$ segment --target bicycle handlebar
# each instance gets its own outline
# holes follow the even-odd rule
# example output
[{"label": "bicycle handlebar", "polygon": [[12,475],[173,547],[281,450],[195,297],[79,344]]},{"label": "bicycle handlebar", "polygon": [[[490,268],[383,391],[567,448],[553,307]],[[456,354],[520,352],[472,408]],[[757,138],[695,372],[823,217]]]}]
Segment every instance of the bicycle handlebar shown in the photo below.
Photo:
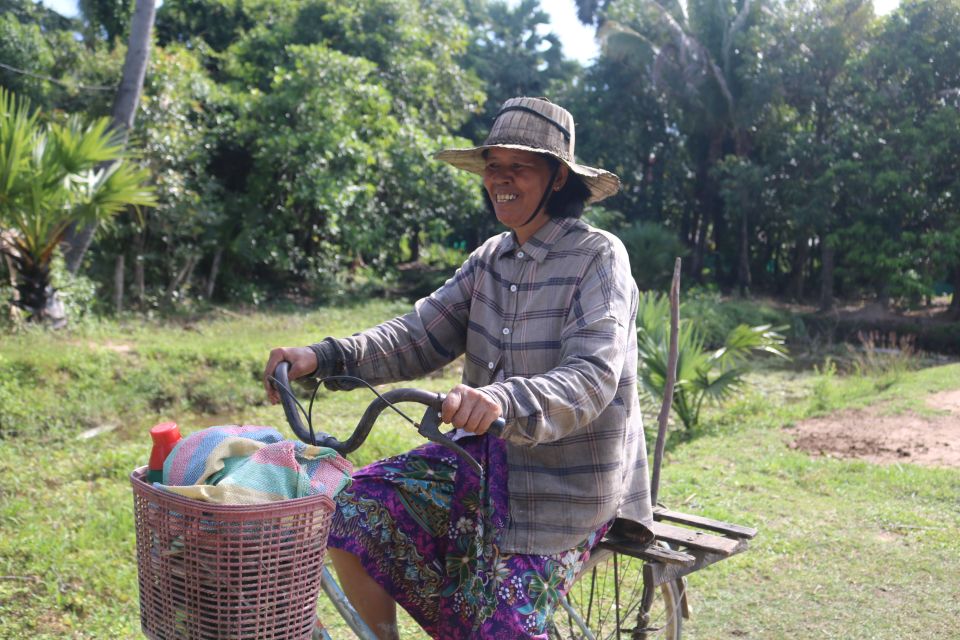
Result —
[{"label": "bicycle handlebar", "polygon": [[[400,388],[387,391],[376,398],[369,404],[352,435],[344,442],[326,433],[319,433],[317,438],[303,425],[294,396],[290,388],[289,379],[289,362],[281,361],[274,370],[275,385],[281,398],[285,415],[292,429],[299,439],[309,444],[331,448],[343,455],[353,452],[363,444],[369,435],[374,423],[382,412],[392,404],[402,402],[417,402],[428,407],[420,423],[415,423],[419,433],[429,440],[442,445],[464,457],[478,472],[482,473],[482,469],[475,459],[454,441],[440,432],[440,412],[445,394],[412,388]],[[488,430],[492,435],[499,436],[506,422],[500,417],[491,424]]]}]

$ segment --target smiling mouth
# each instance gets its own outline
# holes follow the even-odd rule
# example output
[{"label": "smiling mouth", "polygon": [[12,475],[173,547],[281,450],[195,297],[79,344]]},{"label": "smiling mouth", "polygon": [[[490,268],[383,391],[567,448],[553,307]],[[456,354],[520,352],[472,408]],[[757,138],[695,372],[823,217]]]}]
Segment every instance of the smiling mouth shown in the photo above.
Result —
[{"label": "smiling mouth", "polygon": [[507,194],[501,193],[496,195],[496,203],[504,203],[514,201],[519,197],[515,194]]}]

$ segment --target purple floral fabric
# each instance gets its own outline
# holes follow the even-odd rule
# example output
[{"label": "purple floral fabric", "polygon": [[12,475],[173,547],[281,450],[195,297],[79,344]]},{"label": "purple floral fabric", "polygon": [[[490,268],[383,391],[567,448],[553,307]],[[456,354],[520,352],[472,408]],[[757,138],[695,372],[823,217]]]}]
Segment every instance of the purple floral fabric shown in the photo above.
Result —
[{"label": "purple floral fabric", "polygon": [[458,441],[488,471],[489,481],[485,486],[476,472],[446,448],[430,443],[407,453],[374,463],[354,473],[352,485],[339,493],[328,545],[357,555],[369,574],[390,593],[433,638],[448,640],[464,638],[546,638],[546,627],[560,596],[568,590],[592,548],[605,532],[606,525],[572,549],[551,555],[506,554],[497,549],[497,534],[506,528],[508,509],[506,449],[501,439],[481,435]]}]

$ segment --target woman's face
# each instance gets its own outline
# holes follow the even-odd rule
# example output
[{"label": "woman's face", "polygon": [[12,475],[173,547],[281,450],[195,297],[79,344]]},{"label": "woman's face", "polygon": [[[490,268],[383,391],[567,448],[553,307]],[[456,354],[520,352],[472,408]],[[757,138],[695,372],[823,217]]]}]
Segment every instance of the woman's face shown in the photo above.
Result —
[{"label": "woman's face", "polygon": [[[551,169],[550,164],[544,156],[527,151],[497,148],[490,148],[485,155],[486,164],[483,178],[484,186],[492,202],[498,220],[516,233],[521,245],[550,219],[544,207],[527,223],[541,199],[550,179]],[[567,176],[567,167],[561,164],[554,185],[555,190],[562,186]]]}]

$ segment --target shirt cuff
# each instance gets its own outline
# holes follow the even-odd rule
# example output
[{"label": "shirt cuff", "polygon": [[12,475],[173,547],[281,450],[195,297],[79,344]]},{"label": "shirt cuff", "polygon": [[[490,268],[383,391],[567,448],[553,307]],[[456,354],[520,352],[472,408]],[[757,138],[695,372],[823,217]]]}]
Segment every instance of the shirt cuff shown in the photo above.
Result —
[{"label": "shirt cuff", "polygon": [[332,338],[327,338],[321,342],[309,345],[309,348],[314,352],[317,362],[317,367],[309,377],[322,378],[332,375],[340,374],[344,371],[345,367],[342,353]]}]

